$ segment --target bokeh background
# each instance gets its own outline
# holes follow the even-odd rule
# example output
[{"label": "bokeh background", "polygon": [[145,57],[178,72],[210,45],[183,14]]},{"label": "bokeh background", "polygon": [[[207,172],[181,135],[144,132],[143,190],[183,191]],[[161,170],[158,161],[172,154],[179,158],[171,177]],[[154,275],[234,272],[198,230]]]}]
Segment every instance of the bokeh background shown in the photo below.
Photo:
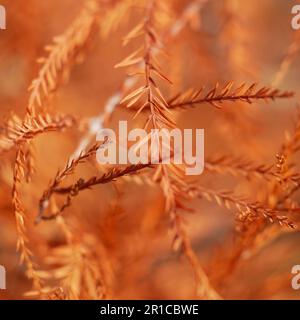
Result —
[{"label": "bokeh background", "polygon": [[[164,70],[175,84],[163,92],[168,96],[177,90],[214,86],[215,82],[224,83],[233,80],[236,84],[257,82],[261,85],[272,86],[291,45],[296,47],[285,75],[275,85],[281,89],[295,91],[295,98],[267,103],[261,102],[250,105],[239,103],[226,103],[222,111],[206,105],[176,114],[180,127],[205,128],[205,157],[215,157],[225,154],[244,158],[257,163],[271,164],[276,162],[276,156],[285,138],[285,133],[293,130],[300,86],[299,68],[300,64],[300,35],[291,28],[291,8],[297,1],[273,0],[258,1],[209,0],[194,18],[166,48],[169,55],[163,63]],[[99,262],[109,268],[112,297],[118,299],[179,299],[194,298],[194,277],[184,258],[171,250],[168,228],[169,220],[163,214],[164,199],[157,188],[130,181],[101,186],[81,194],[65,213],[65,218],[81,237],[92,242],[96,252],[105,252],[99,255]],[[257,240],[260,245],[249,246],[229,268],[226,260],[238,247],[234,216],[231,212],[205,200],[196,200],[189,204],[197,210],[187,217],[187,229],[200,261],[220,294],[226,299],[299,299],[300,292],[291,288],[291,267],[300,263],[300,236],[298,231],[283,230],[271,238]],[[83,0],[1,0],[7,11],[7,30],[0,32],[0,116],[3,124],[13,110],[20,116],[24,115],[28,99],[28,86],[39,70],[36,59],[45,55],[44,47],[51,42],[54,36],[60,34],[71,24],[83,5]],[[122,22],[107,35],[97,34],[85,54],[84,62],[74,66],[68,81],[59,88],[49,103],[50,109],[72,114],[81,119],[87,119],[101,114],[106,101],[122,84],[126,71],[113,67],[135,48],[135,43],[122,47],[122,39],[141,18],[140,11],[127,12]],[[24,186],[23,197],[29,214],[28,225],[30,244],[34,252],[34,259],[41,268],[46,268],[44,261],[50,250],[63,244],[64,238],[54,221],[34,225],[34,219],[38,212],[38,202],[49,181],[64,164],[77,146],[84,129],[63,132],[44,135],[34,140],[36,163],[36,172],[30,185]],[[19,255],[16,251],[16,231],[11,196],[15,151],[1,154],[0,171],[0,264],[5,266],[7,271],[7,291],[0,291],[0,299],[24,299],[23,293],[31,289],[31,282],[25,277],[25,267],[19,264]],[[265,202],[269,194],[266,181],[205,172],[198,181],[209,188],[228,189],[253,199]],[[133,120],[131,111],[121,108],[116,110],[110,122],[111,127],[116,126],[119,119],[129,119],[134,127],[142,124]],[[174,19],[180,15],[191,0],[176,0],[172,5]],[[80,170],[79,176],[89,176],[95,173],[95,164],[89,163]],[[295,155],[294,162],[299,164],[299,155]]]}]

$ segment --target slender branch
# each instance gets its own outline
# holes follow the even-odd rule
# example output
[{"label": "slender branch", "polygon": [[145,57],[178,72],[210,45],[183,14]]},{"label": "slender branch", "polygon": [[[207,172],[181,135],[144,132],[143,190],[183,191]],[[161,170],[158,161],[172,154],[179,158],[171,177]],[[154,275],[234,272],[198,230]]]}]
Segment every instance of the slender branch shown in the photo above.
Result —
[{"label": "slender branch", "polygon": [[238,210],[243,220],[251,220],[256,218],[254,217],[262,217],[268,220],[272,223],[277,222],[279,225],[288,227],[293,229],[297,226],[285,216],[281,215],[281,214],[278,210],[269,208],[258,202],[252,202],[243,197],[238,196],[234,195],[231,191],[218,191],[212,190],[202,187],[196,186],[198,187],[190,187],[186,190],[187,194],[193,198],[198,197],[202,197],[211,202],[214,201],[220,206],[230,209],[233,207]]},{"label": "slender branch", "polygon": [[68,71],[76,59],[77,55],[85,47],[97,24],[99,7],[98,0],[86,0],[83,8],[75,20],[63,34],[54,38],[53,44],[46,47],[46,49],[49,53],[48,57],[39,59],[38,62],[42,64],[37,77],[32,82],[29,88],[30,93],[29,102],[27,108],[27,113],[31,115],[35,115],[37,107],[42,107],[44,98],[48,97],[51,92],[57,88],[59,78],[66,71]]},{"label": "slender branch", "polygon": [[202,88],[197,91],[189,90],[182,94],[178,94],[169,101],[170,108],[183,108],[194,107],[206,103],[213,105],[214,107],[221,108],[221,104],[227,101],[234,102],[239,101],[251,104],[256,101],[262,100],[266,101],[273,100],[281,98],[290,98],[294,96],[294,93],[289,91],[281,91],[277,89],[273,89],[265,87],[259,88],[261,89],[256,89],[256,84],[253,84],[248,87],[244,84],[235,89],[232,89],[233,84],[231,81],[220,90],[218,84],[214,85],[216,86],[206,94],[203,94],[204,89]]},{"label": "slender branch", "polygon": [[[38,222],[41,220],[49,220],[53,219],[71,205],[72,199],[78,195],[81,191],[85,190],[90,189],[96,185],[105,184],[112,182],[116,179],[122,177],[126,175],[134,174],[146,168],[152,167],[150,164],[140,164],[136,165],[132,165],[125,168],[114,168],[109,171],[101,176],[100,177],[94,176],[88,179],[89,180],[80,179],[74,184],[70,186],[61,188],[57,187],[58,183],[62,180],[56,178],[50,187],[50,188],[45,191],[40,201],[40,212],[36,222]],[[67,194],[67,198],[65,202],[61,208],[56,213],[46,217],[44,214],[45,210],[48,206],[50,198],[54,193],[63,195]],[[58,177],[62,176],[60,173]]]}]

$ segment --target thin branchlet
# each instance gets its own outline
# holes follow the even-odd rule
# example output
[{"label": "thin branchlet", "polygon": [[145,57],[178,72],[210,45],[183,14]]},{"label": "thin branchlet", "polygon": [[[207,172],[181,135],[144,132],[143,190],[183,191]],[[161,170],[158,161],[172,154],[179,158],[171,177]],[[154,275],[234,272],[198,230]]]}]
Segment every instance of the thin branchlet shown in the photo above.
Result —
[{"label": "thin branchlet", "polygon": [[[98,149],[102,147],[106,144],[107,140],[104,140],[103,143],[97,143],[92,146],[86,151],[81,152],[78,157],[69,159],[66,165],[62,170],[58,170],[54,178],[50,183],[48,188],[44,191],[40,201],[40,216],[44,210],[48,207],[50,198],[55,191],[66,178],[74,173],[79,164],[86,162],[89,159],[96,155]],[[36,219],[39,220],[39,217]]]},{"label": "thin branchlet", "polygon": [[[138,173],[141,170],[147,168],[151,166],[150,164],[136,164],[138,165],[133,165],[123,168],[114,168],[105,173],[99,177],[98,176],[94,176],[86,180],[81,178],[74,184],[70,186],[64,187],[56,187],[61,182],[60,175],[58,175],[58,180],[56,177],[55,181],[48,190],[45,191],[40,201],[40,213],[37,221],[44,220],[50,220],[56,217],[63,212],[66,208],[70,206],[73,198],[77,196],[80,192],[84,190],[88,190],[97,185],[105,184],[113,182],[116,179],[124,176]],[[66,200],[60,209],[56,213],[49,216],[45,216],[44,213],[50,199],[53,194],[67,195]]]},{"label": "thin branchlet", "polygon": [[28,143],[37,136],[48,132],[61,131],[74,126],[76,122],[76,120],[73,116],[69,115],[52,115],[48,113],[41,113],[35,116],[27,118],[23,121],[15,115],[9,120],[7,124],[5,129],[5,133],[0,139],[0,152],[8,151],[17,145],[27,142]]},{"label": "thin branchlet", "polygon": [[33,260],[33,254],[29,246],[29,241],[27,233],[27,229],[25,224],[27,219],[27,215],[26,210],[23,203],[21,199],[21,183],[24,178],[24,167],[25,155],[22,148],[19,148],[16,157],[14,168],[14,176],[12,192],[12,200],[14,211],[16,223],[17,233],[17,250],[20,254],[20,262],[25,264],[27,271],[26,271],[28,278],[33,280],[33,285],[36,290],[40,291],[42,287],[42,281],[38,274],[35,264]]},{"label": "thin branchlet", "polygon": [[273,89],[266,87],[256,89],[257,85],[253,84],[249,86],[243,84],[236,88],[233,88],[233,82],[230,82],[223,87],[219,88],[218,84],[215,85],[215,87],[206,93],[204,93],[204,88],[197,90],[189,90],[183,93],[178,94],[168,101],[170,108],[186,108],[193,107],[201,105],[205,103],[210,104],[217,108],[221,108],[221,104],[225,102],[235,102],[239,101],[250,104],[254,102],[262,100],[266,102],[277,99],[286,98],[290,98],[294,96],[294,93],[290,91],[281,91],[277,89]]},{"label": "thin branchlet", "polygon": [[241,218],[245,221],[249,220],[250,221],[256,218],[262,217],[273,223],[275,222],[282,226],[285,226],[293,229],[297,227],[288,217],[284,215],[278,210],[266,207],[266,206],[258,202],[252,202],[244,197],[234,195],[232,191],[219,191],[213,190],[199,186],[194,187],[190,187],[186,192],[193,198],[198,197],[203,198],[211,202],[216,202],[220,206],[224,207],[228,209],[237,209],[239,214],[239,218]]},{"label": "thin branchlet", "polygon": [[218,174],[229,174],[233,176],[243,176],[247,178],[250,178],[254,177],[258,178],[262,178],[268,181],[276,175],[274,169],[274,165],[258,164],[255,163],[242,157],[236,157],[225,155],[226,156],[214,157],[206,159],[205,164],[205,168],[209,173]]}]

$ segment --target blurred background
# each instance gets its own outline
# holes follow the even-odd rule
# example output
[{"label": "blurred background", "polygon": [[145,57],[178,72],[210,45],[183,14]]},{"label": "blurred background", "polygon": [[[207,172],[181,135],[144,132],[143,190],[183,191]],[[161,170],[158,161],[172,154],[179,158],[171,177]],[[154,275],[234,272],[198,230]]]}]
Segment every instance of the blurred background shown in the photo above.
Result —
[{"label": "blurred background", "polygon": [[[242,103],[225,103],[222,111],[206,105],[175,114],[180,127],[205,128],[205,158],[216,158],[222,155],[241,157],[259,164],[276,164],[276,156],[285,140],[286,132],[293,132],[300,85],[300,33],[291,29],[291,8],[297,1],[273,0],[258,1],[210,0],[203,2],[201,9],[194,12],[193,17],[183,30],[166,45],[168,59],[162,58],[164,71],[173,82],[173,87],[164,88],[164,94],[169,97],[180,90],[204,87],[209,89],[217,82],[223,84],[232,80],[237,85],[256,82],[263,86],[272,86],[296,92],[295,98],[266,103],[262,102],[246,105]],[[108,273],[111,294],[114,299],[182,299],[195,298],[193,273],[184,258],[171,250],[168,217],[163,215],[164,200],[159,188],[130,180],[96,187],[78,196],[63,215],[76,235],[97,253],[97,261]],[[187,214],[187,229],[198,257],[212,284],[224,299],[299,299],[300,292],[291,288],[291,268],[300,262],[300,236],[298,231],[273,230],[273,226],[264,228],[262,236],[251,238],[251,244],[243,246],[236,228],[234,213],[201,198],[188,204],[195,209],[195,213]],[[85,1],[71,0],[1,0],[7,11],[7,30],[0,32],[0,114],[3,126],[12,111],[23,117],[27,106],[29,94],[27,89],[39,70],[38,58],[46,55],[44,47],[52,42],[53,37],[64,32],[80,12]],[[121,22],[106,35],[99,31],[93,38],[81,63],[74,66],[66,83],[60,86],[49,103],[50,109],[85,119],[102,114],[106,101],[121,87],[127,71],[113,66],[137,48],[135,42],[123,48],[122,39],[142,18],[140,9],[134,9],[125,13]],[[85,128],[77,128],[61,133],[50,133],[34,139],[34,153],[36,160],[36,172],[31,183],[21,191],[28,213],[27,225],[30,245],[34,253],[34,259],[41,270],[50,268],[45,261],[53,249],[64,246],[64,237],[54,221],[34,225],[40,197],[59,168],[63,167],[78,145]],[[31,281],[26,278],[25,267],[19,264],[19,255],[16,251],[16,230],[11,198],[15,150],[1,154],[0,171],[0,264],[7,269],[7,290],[0,292],[0,299],[24,299],[24,293],[31,290]],[[217,190],[226,189],[264,203],[268,203],[270,186],[267,181],[205,171],[199,179],[201,185]],[[112,116],[109,125],[114,128],[120,119],[128,119],[134,127],[141,126],[142,120],[132,120],[132,112],[120,107]],[[172,0],[172,20],[178,19],[192,0]],[[95,163],[88,163],[75,175],[87,177],[95,174]],[[288,59],[288,70],[282,71],[281,66]],[[297,167],[299,160],[297,153],[292,160]],[[106,23],[104,14],[99,23]],[[102,5],[105,9],[108,5],[104,0]]]}]

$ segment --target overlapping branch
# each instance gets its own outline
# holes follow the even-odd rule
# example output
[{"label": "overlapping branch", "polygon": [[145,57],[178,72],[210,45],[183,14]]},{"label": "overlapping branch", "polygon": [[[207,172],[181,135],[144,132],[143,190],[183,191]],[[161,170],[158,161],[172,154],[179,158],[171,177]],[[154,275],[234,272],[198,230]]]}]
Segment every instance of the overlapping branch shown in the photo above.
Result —
[{"label": "overlapping branch", "polygon": [[[93,117],[89,119],[89,126],[88,131],[81,139],[73,155],[75,157],[90,144],[92,140],[96,134],[111,117],[127,92],[133,88],[137,82],[137,77],[133,77],[129,75],[127,75],[120,87],[113,95],[109,97],[104,106],[104,111],[97,116]],[[182,12],[177,18],[167,31],[164,37],[164,43],[167,43],[176,38],[185,27],[197,16],[208,0],[194,0],[186,6]],[[157,50],[153,53],[157,56]]]},{"label": "overlapping branch", "polygon": [[[81,178],[74,184],[70,186],[66,187],[58,187],[59,182],[60,184],[62,174],[59,174],[58,176],[51,185],[44,193],[40,201],[40,213],[38,217],[37,221],[54,219],[58,215],[63,212],[66,208],[70,206],[72,199],[78,195],[81,191],[90,189],[96,185],[105,184],[112,182],[116,179],[124,176],[138,173],[141,170],[151,166],[150,164],[138,164],[136,165],[131,165],[127,167],[123,168],[119,168],[115,167],[110,170],[99,177],[100,176],[94,176],[86,180]],[[49,216],[45,216],[44,212],[48,205],[50,198],[53,194],[67,195],[66,200],[60,209],[55,213]]]}]

